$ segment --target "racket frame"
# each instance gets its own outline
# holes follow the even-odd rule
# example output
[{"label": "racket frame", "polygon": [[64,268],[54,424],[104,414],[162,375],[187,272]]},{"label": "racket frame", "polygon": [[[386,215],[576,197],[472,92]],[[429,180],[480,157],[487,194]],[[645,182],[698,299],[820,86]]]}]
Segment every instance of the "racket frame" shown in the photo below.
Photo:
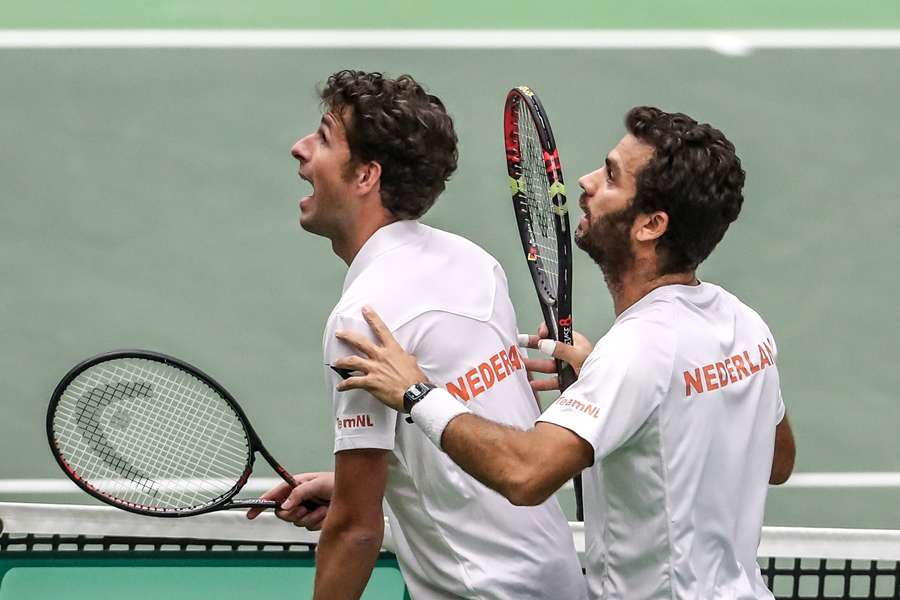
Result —
[{"label": "racket frame", "polygon": [[[105,352],[84,360],[71,369],[59,382],[53,392],[47,412],[46,429],[49,445],[55,460],[70,480],[87,493],[103,502],[133,513],[158,517],[184,517],[236,508],[276,508],[280,506],[280,502],[255,498],[232,500],[242,489],[252,474],[257,451],[280,476],[293,488],[297,485],[292,476],[274,458],[264,446],[243,410],[231,394],[213,378],[199,369],[177,358],[157,352],[136,349]],[[62,455],[55,438],[53,423],[57,407],[68,386],[83,372],[98,364],[121,359],[143,359],[159,362],[186,372],[206,384],[222,397],[236,413],[248,440],[248,454],[246,469],[232,488],[212,501],[198,508],[186,510],[155,508],[117,498],[94,487],[75,472]]]},{"label": "racket frame", "polygon": [[[516,221],[526,260],[541,306],[542,315],[553,338],[568,344],[573,345],[572,300],[572,259],[571,236],[564,182],[557,147],[550,123],[539,97],[528,86],[517,86],[508,93],[504,108],[504,139],[506,151],[507,167]],[[528,203],[521,166],[521,152],[518,136],[519,119],[531,117],[540,141],[553,213],[551,216],[556,233],[558,269],[557,291],[556,298],[550,297],[545,288],[537,263],[537,245],[529,225],[531,214]],[[573,368],[563,361],[555,360],[562,392],[577,379]],[[522,115],[522,107],[526,107],[529,115]]]}]

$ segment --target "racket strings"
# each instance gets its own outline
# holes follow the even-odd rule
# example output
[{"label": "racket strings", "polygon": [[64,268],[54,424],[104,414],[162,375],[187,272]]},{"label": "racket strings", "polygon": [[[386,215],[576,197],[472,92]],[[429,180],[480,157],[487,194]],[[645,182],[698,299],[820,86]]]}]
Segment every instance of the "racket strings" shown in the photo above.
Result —
[{"label": "racket strings", "polygon": [[239,418],[230,405],[211,388],[188,373],[161,363],[138,359],[115,359],[95,366],[80,374],[63,393],[54,416],[53,429],[60,454],[78,476],[100,492],[124,502],[162,509],[185,509],[209,504],[231,491],[248,466],[250,446]]},{"label": "racket strings", "polygon": [[558,246],[554,216],[555,206],[551,200],[551,195],[540,137],[528,109],[520,103],[518,119],[518,136],[521,158],[520,166],[525,185],[524,194],[526,198],[529,213],[528,224],[532,239],[536,247],[536,267],[541,276],[541,284],[552,302],[557,298],[559,269]]}]

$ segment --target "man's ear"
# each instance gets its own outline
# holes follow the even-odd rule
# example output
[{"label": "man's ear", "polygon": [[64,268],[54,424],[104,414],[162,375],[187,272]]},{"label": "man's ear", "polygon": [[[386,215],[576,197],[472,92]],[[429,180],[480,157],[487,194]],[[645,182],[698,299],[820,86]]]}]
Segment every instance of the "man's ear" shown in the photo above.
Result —
[{"label": "man's ear", "polygon": [[381,164],[375,161],[370,161],[359,166],[356,170],[356,182],[360,192],[364,195],[376,189],[380,185],[381,169]]},{"label": "man's ear", "polygon": [[669,218],[667,213],[663,211],[655,211],[651,213],[638,215],[635,220],[635,237],[638,241],[642,242],[655,240],[659,238],[667,231]]}]

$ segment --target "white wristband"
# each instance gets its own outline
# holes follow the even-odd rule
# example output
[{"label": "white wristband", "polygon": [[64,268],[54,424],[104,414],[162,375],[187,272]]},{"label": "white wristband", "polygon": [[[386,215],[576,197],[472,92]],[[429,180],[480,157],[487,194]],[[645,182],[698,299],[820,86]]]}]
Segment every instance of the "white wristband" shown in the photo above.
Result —
[{"label": "white wristband", "polygon": [[471,412],[469,409],[443,388],[439,387],[431,391],[420,401],[413,406],[410,415],[414,422],[437,447],[441,449],[441,438],[444,430],[450,421],[457,416]]}]

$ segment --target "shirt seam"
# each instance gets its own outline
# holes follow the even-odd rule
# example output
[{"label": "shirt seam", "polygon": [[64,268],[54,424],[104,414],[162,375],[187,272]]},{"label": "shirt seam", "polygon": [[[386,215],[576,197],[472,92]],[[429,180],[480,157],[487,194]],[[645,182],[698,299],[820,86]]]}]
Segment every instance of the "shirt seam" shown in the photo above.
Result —
[{"label": "shirt seam", "polygon": [[656,411],[657,429],[659,436],[660,460],[661,472],[663,477],[662,486],[664,497],[664,503],[666,519],[665,526],[668,549],[667,556],[667,568],[669,579],[668,583],[669,589],[669,597],[676,600],[675,587],[673,583],[675,578],[673,560],[672,522],[671,517],[672,512],[670,504],[668,463],[666,459],[667,451],[661,421],[661,414],[664,408],[665,400],[671,391],[675,368],[675,358],[678,354],[677,347],[672,354],[672,364],[669,371],[668,384],[665,390],[661,392],[661,397],[658,410]]}]

